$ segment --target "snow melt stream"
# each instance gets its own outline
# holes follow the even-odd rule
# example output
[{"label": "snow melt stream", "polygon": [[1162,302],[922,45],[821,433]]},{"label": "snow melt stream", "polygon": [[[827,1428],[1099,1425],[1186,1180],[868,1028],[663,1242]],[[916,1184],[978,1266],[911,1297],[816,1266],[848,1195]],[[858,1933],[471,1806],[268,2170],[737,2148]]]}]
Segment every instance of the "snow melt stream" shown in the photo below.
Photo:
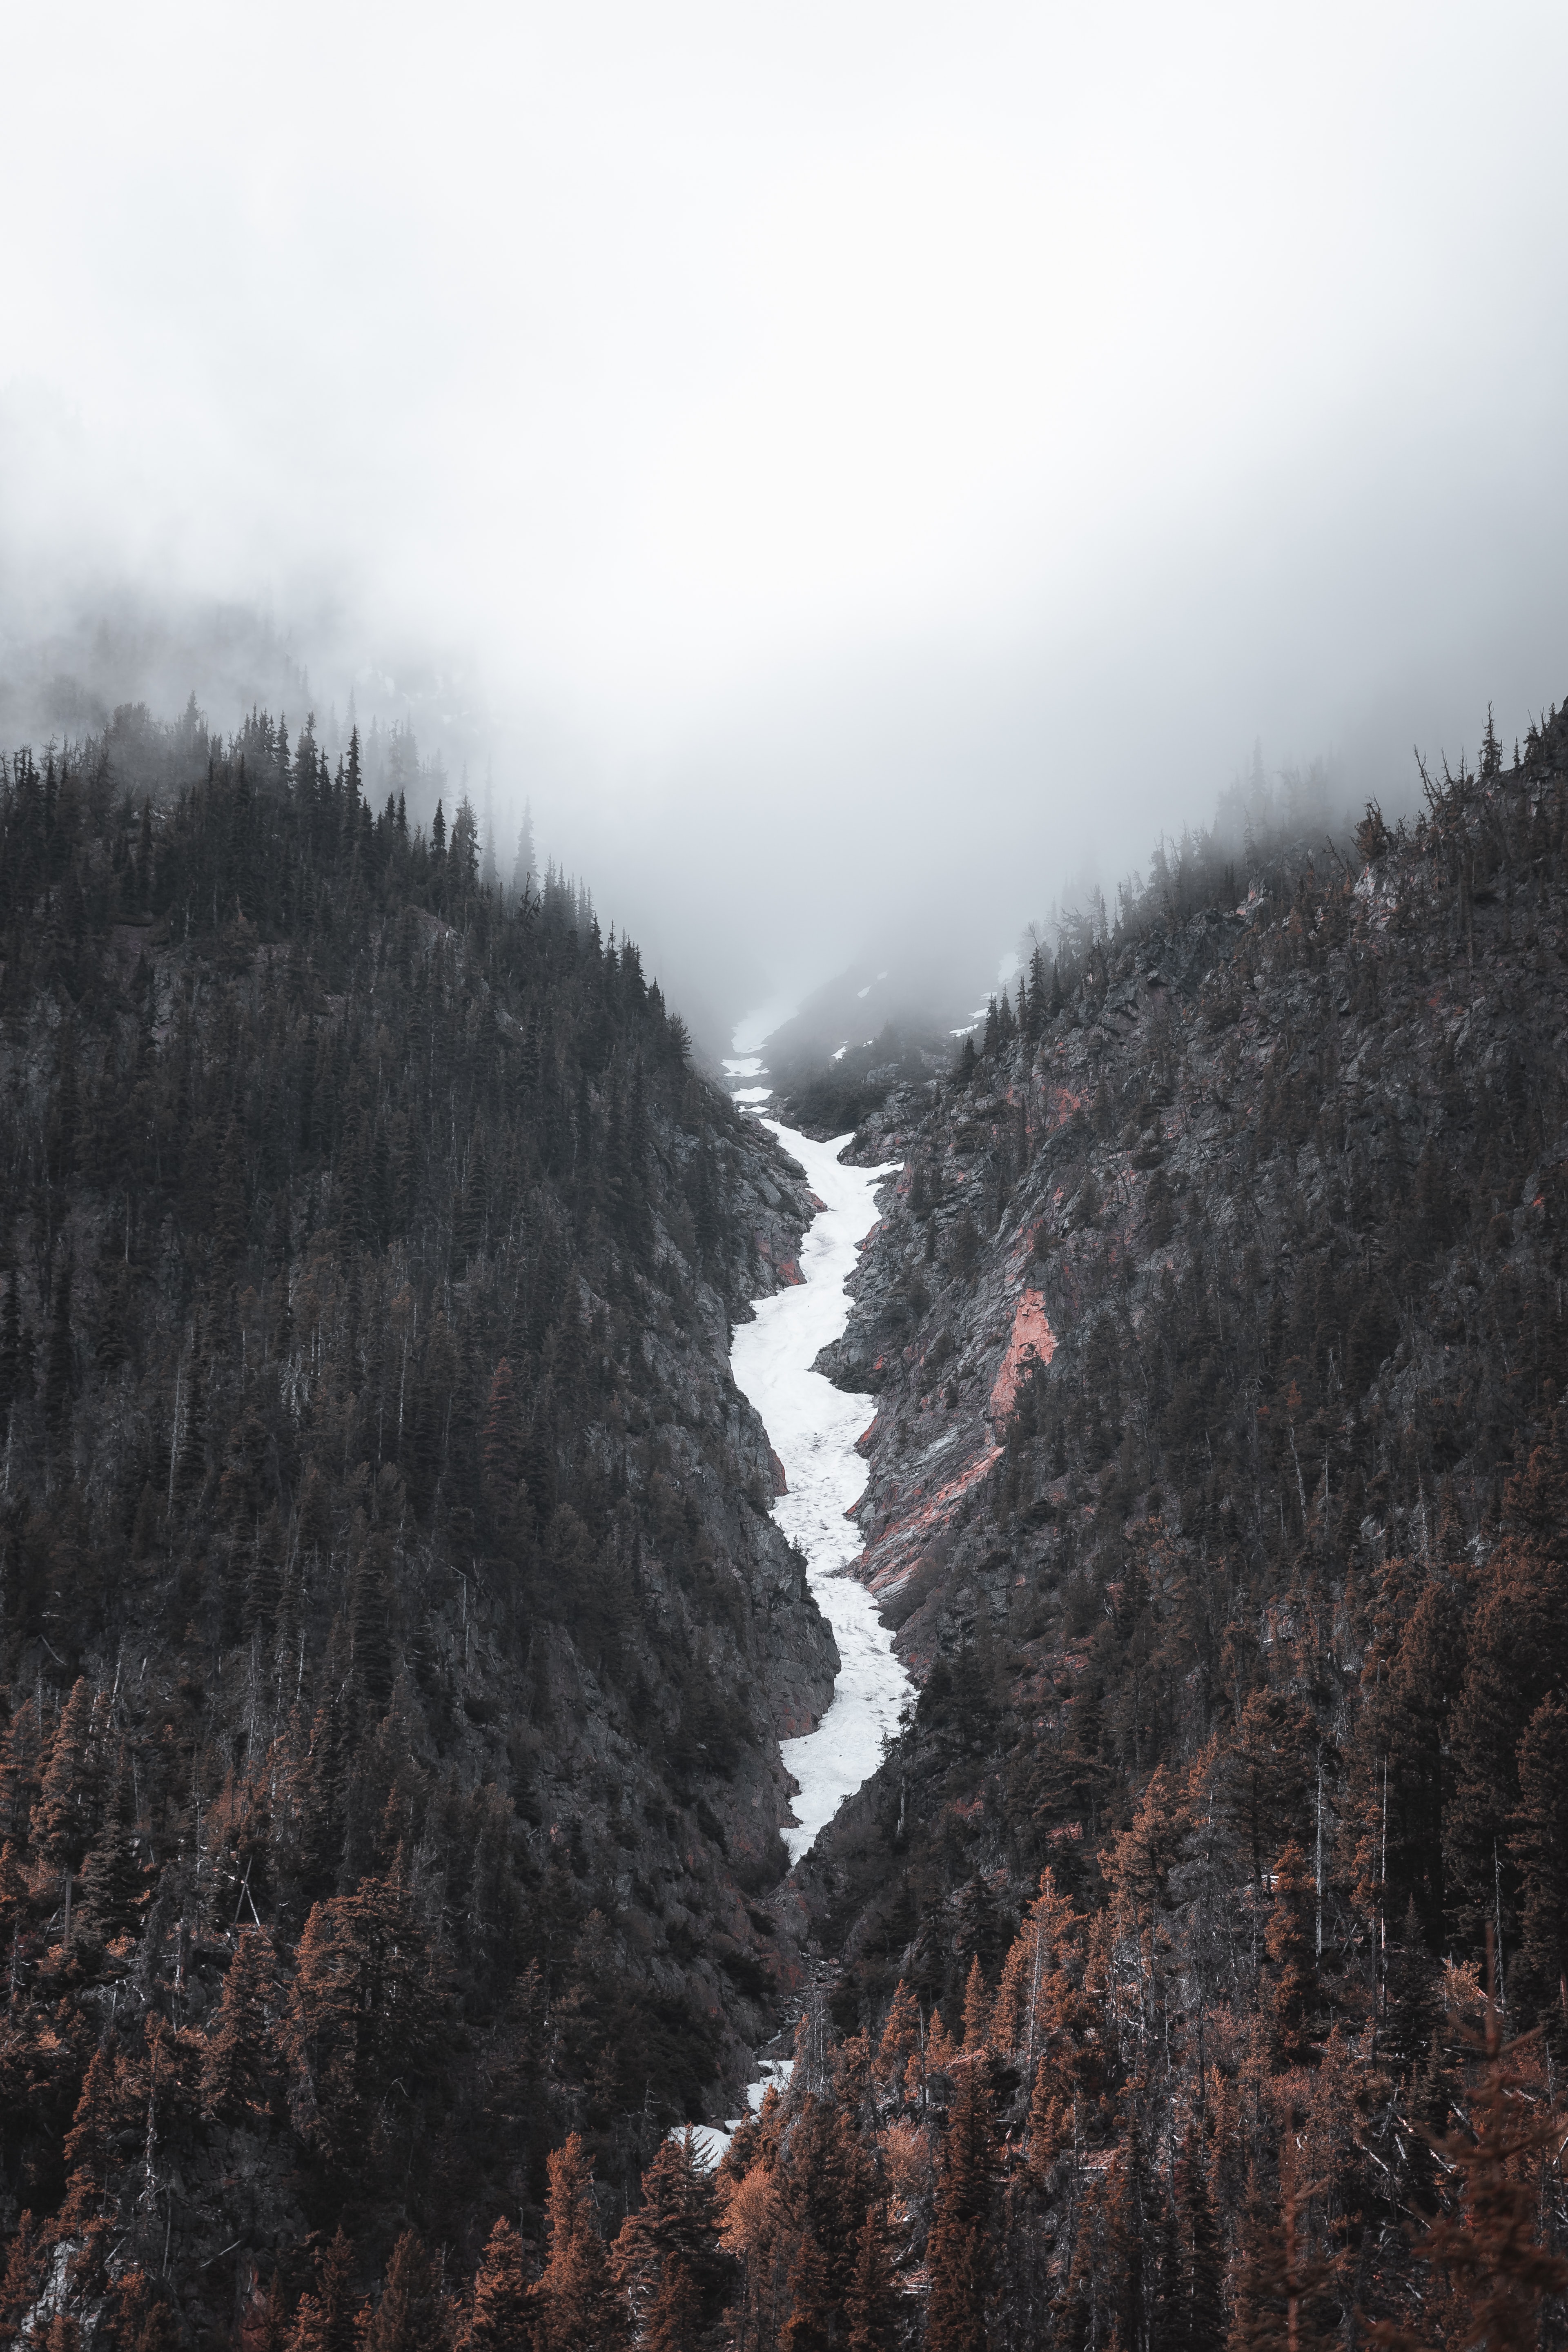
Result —
[{"label": "snow melt stream", "polygon": [[841,1804],[879,1767],[884,1736],[896,1733],[900,1708],[913,1688],[868,1591],[847,1570],[862,1548],[858,1531],[846,1515],[867,1484],[865,1465],[854,1448],[871,1411],[867,1397],[844,1393],[811,1367],[820,1349],[843,1332],[850,1311],[845,1286],[876,1216],[872,1193],[899,1163],[871,1170],[842,1166],[837,1157],[849,1137],[819,1144],[770,1118],[764,1121],[803,1169],[821,1207],[806,1234],[799,1255],[803,1282],[755,1302],[755,1321],[735,1329],[731,1354],[732,1376],[759,1412],[784,1470],[788,1491],[775,1501],[774,1517],[805,1558],[811,1591],[833,1628],[842,1664],[830,1703],[815,1732],[781,1743],[784,1763],[798,1783],[795,1823],[784,1832],[792,1864],[798,1861]]}]

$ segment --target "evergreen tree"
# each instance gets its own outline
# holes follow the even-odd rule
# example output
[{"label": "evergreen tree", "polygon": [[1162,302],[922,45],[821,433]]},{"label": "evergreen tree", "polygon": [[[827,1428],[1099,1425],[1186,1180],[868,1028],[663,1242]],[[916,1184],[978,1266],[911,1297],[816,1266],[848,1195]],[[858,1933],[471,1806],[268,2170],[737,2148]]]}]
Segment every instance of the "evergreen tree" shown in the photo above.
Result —
[{"label": "evergreen tree", "polygon": [[66,1933],[68,1929],[73,1879],[99,1830],[101,1767],[94,1697],[84,1676],[79,1677],[60,1715],[41,1775],[36,1818],[37,1842],[47,1859],[63,1874]]},{"label": "evergreen tree", "polygon": [[270,2039],[279,2003],[275,1955],[269,1937],[258,1927],[247,1927],[241,1933],[227,1970],[217,2014],[208,2035],[201,2075],[201,2099],[206,2111],[247,2121],[266,2115],[278,2080]]},{"label": "evergreen tree", "polygon": [[650,2308],[642,2341],[647,2352],[688,2352],[699,2340],[703,2316],[702,2297],[683,2260],[673,2256],[664,2266],[657,2294]]},{"label": "evergreen tree", "polygon": [[1292,1841],[1279,1856],[1273,1871],[1274,1899],[1264,1938],[1272,1969],[1268,1993],[1277,2049],[1283,2063],[1289,2063],[1302,2053],[1317,1999],[1310,1917],[1311,1883],[1301,1849]]},{"label": "evergreen tree", "polygon": [[531,2296],[536,2352],[620,2352],[627,2340],[625,2301],[613,2278],[599,2231],[589,2169],[579,2134],[570,2134],[563,2146],[549,2154],[546,2224],[551,2252]]},{"label": "evergreen tree", "polygon": [[1511,1848],[1521,1873],[1521,1920],[1522,1945],[1514,1981],[1521,1996],[1541,2009],[1568,2013],[1563,1988],[1568,1964],[1568,1705],[1561,1694],[1552,1692],[1539,1705],[1521,1737],[1518,1752],[1521,1815]]},{"label": "evergreen tree", "polygon": [[133,1932],[152,1891],[132,1820],[132,1776],[128,1768],[124,1742],[117,1744],[100,1826],[83,1864],[80,1895],[82,1920],[105,1943]]},{"label": "evergreen tree", "polygon": [[364,2352],[436,2352],[451,2342],[447,2308],[441,2290],[439,2270],[415,2232],[405,2229],[397,2239],[388,2265],[382,2296],[360,2337]]},{"label": "evergreen tree", "polygon": [[476,2278],[472,2308],[458,2338],[459,2352],[531,2352],[532,2340],[521,2243],[515,2227],[504,2216],[498,2218],[487,2242]]},{"label": "evergreen tree", "polygon": [[355,2352],[360,2340],[363,2307],[353,2288],[353,2250],[340,2223],[331,2242],[317,2255],[311,2289],[301,2297],[289,2341],[289,2352]]},{"label": "evergreen tree", "polygon": [[895,2352],[900,2334],[900,2300],[890,2255],[885,2207],[869,2205],[856,2243],[855,2266],[845,2305],[847,2333],[845,2339],[846,2352]]},{"label": "evergreen tree", "polygon": [[911,2057],[918,2052],[923,2036],[919,2002],[900,1977],[896,1988],[878,2046],[876,2071],[879,2083],[895,2085],[901,2084]]},{"label": "evergreen tree", "polygon": [[721,2279],[716,2201],[711,2179],[697,2162],[690,2136],[664,2140],[642,2176],[642,2204],[623,2221],[614,2247],[613,2267],[637,2325],[658,2302],[664,2273],[671,2262],[680,2264],[683,2305],[694,2297],[700,2311],[716,2305]]},{"label": "evergreen tree", "polygon": [[1175,2168],[1174,2203],[1179,2268],[1171,2302],[1168,2352],[1203,2352],[1223,2341],[1222,2305],[1223,2265],[1219,2232],[1209,2192],[1201,2144],[1194,2126],[1189,2125]]},{"label": "evergreen tree", "polygon": [[47,2251],[30,2210],[23,2211],[8,2242],[4,2276],[0,2280],[0,2328],[8,2336],[16,2336],[24,2315],[37,2298],[42,2284]]},{"label": "evergreen tree", "polygon": [[978,1955],[972,1958],[965,1984],[963,2002],[963,2046],[966,2055],[983,2053],[990,2039],[992,2008]]},{"label": "evergreen tree", "polygon": [[799,2236],[788,2271],[786,2291],[788,2306],[781,2338],[785,2352],[830,2352],[835,2312],[829,2284],[827,2264],[809,2228]]},{"label": "evergreen tree", "polygon": [[994,2118],[983,2059],[974,2059],[956,2069],[955,2095],[942,2147],[942,2174],[927,2252],[930,2279],[926,2342],[928,2352],[984,2352],[987,2340],[986,2309],[993,2272],[993,2253],[988,2229],[995,2155]]},{"label": "evergreen tree", "polygon": [[1487,2352],[1532,2352],[1541,2342],[1544,2304],[1568,2294],[1568,2258],[1540,2242],[1541,2176],[1543,2162],[1555,2162],[1568,2136],[1568,2116],[1559,2108],[1532,2112],[1520,2094],[1536,2089],[1528,2063],[1532,2037],[1505,2043],[1489,1995],[1484,2032],[1475,2051],[1477,2078],[1469,2098],[1468,2126],[1445,2135],[1437,2144],[1449,2177],[1458,2186],[1457,2207],[1438,2212],[1419,2246],[1429,2277],[1426,2322],[1418,2334],[1386,2322],[1368,2329],[1370,2339],[1397,2352],[1427,2352],[1434,2334],[1445,2347],[1487,2347]]}]

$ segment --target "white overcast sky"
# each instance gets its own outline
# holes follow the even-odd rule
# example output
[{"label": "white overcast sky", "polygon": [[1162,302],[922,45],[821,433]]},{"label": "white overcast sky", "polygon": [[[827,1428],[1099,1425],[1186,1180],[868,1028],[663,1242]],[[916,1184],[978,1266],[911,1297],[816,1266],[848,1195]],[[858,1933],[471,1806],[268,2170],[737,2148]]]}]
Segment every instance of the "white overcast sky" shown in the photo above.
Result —
[{"label": "white overcast sky", "polygon": [[1087,863],[1141,864],[1157,831],[1203,817],[1259,736],[1271,761],[1336,751],[1359,784],[1402,786],[1411,743],[1472,749],[1490,698],[1506,732],[1566,690],[1568,12],[1561,5],[1287,6],[751,5],[98,6],[0,12],[0,78],[8,92],[0,219],[0,547],[13,628],[102,578],[261,600],[301,633],[329,603],[364,656],[458,660],[483,683],[500,793],[531,791],[548,836],[682,969],[721,994],[818,969],[897,910],[1008,938]]}]

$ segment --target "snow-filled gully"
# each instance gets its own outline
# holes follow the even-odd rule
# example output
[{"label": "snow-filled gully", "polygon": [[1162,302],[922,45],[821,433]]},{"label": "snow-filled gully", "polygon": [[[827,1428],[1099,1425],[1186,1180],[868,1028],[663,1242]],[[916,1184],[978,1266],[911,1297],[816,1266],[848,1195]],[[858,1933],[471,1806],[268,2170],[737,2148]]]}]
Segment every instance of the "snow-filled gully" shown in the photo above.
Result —
[{"label": "snow-filled gully", "polygon": [[[820,1349],[844,1332],[850,1307],[845,1286],[875,1219],[874,1189],[898,1164],[869,1170],[842,1167],[837,1157],[848,1137],[820,1144],[773,1119],[763,1120],[803,1170],[820,1206],[799,1251],[801,1282],[755,1302],[755,1320],[734,1332],[731,1365],[737,1384],[756,1408],[784,1470],[787,1491],[774,1501],[774,1517],[805,1558],[810,1589],[834,1632],[841,1663],[832,1698],[815,1732],[781,1742],[781,1754],[797,1786],[794,1822],[783,1831],[793,1866],[841,1805],[878,1767],[884,1735],[896,1731],[900,1709],[913,1687],[868,1591],[848,1571],[861,1546],[847,1512],[860,1496],[867,1475],[855,1446],[868,1413],[865,1398],[843,1393],[811,1368]],[[749,1055],[725,1063],[735,1101],[750,1109],[771,1097],[770,1087],[744,1082],[765,1076],[760,1057]],[[698,2127],[691,2136],[698,2161],[710,2169],[719,2162],[740,2120]],[[770,2084],[788,2084],[793,2060],[763,2059],[747,2098],[756,2113]]]},{"label": "snow-filled gully", "polygon": [[820,1348],[843,1333],[850,1309],[845,1286],[876,1216],[872,1193],[892,1167],[867,1170],[839,1164],[847,1136],[823,1144],[766,1118],[823,1205],[805,1234],[799,1260],[803,1281],[755,1303],[755,1320],[735,1331],[731,1360],[734,1380],[759,1412],[784,1468],[787,1491],[775,1501],[774,1517],[805,1558],[812,1593],[832,1626],[842,1663],[832,1698],[816,1731],[781,1743],[784,1764],[798,1784],[795,1824],[784,1832],[792,1864],[798,1861],[841,1804],[878,1768],[884,1736],[893,1733],[911,1685],[869,1592],[847,1571],[861,1548],[858,1528],[847,1516],[866,1485],[865,1465],[854,1448],[868,1416],[866,1398],[842,1392],[812,1367]]}]

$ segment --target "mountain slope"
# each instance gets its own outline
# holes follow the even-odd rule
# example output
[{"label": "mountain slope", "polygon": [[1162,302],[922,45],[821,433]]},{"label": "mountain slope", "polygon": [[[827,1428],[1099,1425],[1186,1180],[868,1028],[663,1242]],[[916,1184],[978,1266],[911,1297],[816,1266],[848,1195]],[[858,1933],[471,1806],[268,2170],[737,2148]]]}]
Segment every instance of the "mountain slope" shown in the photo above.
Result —
[{"label": "mountain slope", "polygon": [[833,1641],[774,1526],[765,1433],[728,1376],[729,1328],[795,1252],[810,1204],[783,1156],[689,1067],[685,1037],[626,940],[604,942],[584,898],[560,885],[509,901],[479,886],[472,811],[411,827],[402,797],[365,805],[355,744],[337,768],[260,715],[225,747],[191,713],[173,730],[122,713],[102,741],[7,765],[0,789],[0,1081],[5,1102],[0,1256],[2,1927],[13,1989],[4,2053],[4,2198],[79,2250],[88,2294],[155,2251],[189,2328],[215,2326],[255,2269],[345,2221],[372,2273],[405,2219],[472,2260],[496,2210],[538,2212],[547,2150],[574,2124],[599,2143],[625,2192],[669,2121],[727,2099],[794,1959],[764,1898],[782,1875],[787,1794],[775,1735],[805,1727],[831,1689]]},{"label": "mountain slope", "polygon": [[[1278,2245],[1291,2118],[1338,2103],[1315,2162],[1334,2171],[1300,2206],[1301,2242],[1335,2263],[1328,2305],[1409,2311],[1419,2275],[1405,2227],[1409,2201],[1438,2202],[1408,2131],[1461,2102],[1466,2045],[1442,2026],[1446,1985],[1458,2018],[1496,1936],[1510,2019],[1564,2038],[1568,1827],[1558,1762],[1568,1666],[1568,1433],[1558,1411],[1568,1356],[1563,1295],[1568,981],[1568,720],[1552,719],[1509,768],[1489,739],[1481,773],[1432,784],[1421,822],[1392,831],[1370,810],[1353,855],[1281,843],[1237,874],[1200,842],[1105,936],[1037,968],[949,1085],[895,1096],[858,1138],[858,1157],[906,1161],[833,1371],[871,1393],[864,1566],[922,1688],[910,1729],[795,1875],[831,1958],[832,2016],[877,2041],[907,2001],[988,2063],[994,2126],[1010,2137],[976,2212],[1002,2235],[987,2343],[1095,2342],[1081,2263],[1108,2262],[1098,2181],[1145,2200],[1145,2270],[1116,2279],[1126,2342],[1167,2325],[1179,2277],[1152,2253],[1166,2194],[1149,2152],[1196,2133],[1190,2162],[1220,2223],[1214,2288],[1247,2344],[1246,2268]],[[1058,2060],[1021,2059],[1016,1971],[1039,1946],[1041,1871],[1054,1904],[1079,1909]],[[957,2060],[919,2106],[935,2158],[930,2103],[955,2116],[969,2093]],[[905,2207],[905,2261],[941,2267],[919,2200]],[[862,2131],[905,2128],[887,2091],[859,2108]],[[987,2038],[986,2010],[1012,1984],[1005,2027]],[[1539,2052],[1523,2074],[1527,2097],[1546,2095]]]}]

